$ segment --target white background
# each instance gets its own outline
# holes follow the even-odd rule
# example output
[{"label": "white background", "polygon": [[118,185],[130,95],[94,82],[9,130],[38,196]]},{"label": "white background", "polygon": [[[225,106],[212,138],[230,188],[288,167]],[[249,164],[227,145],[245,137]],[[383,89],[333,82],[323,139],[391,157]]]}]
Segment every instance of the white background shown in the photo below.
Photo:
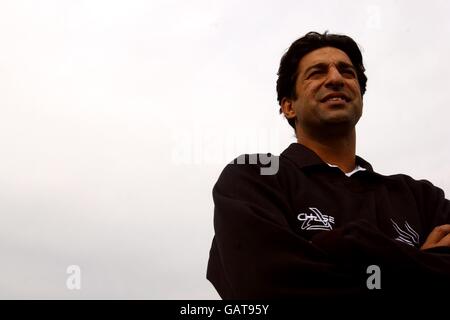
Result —
[{"label": "white background", "polygon": [[[295,140],[292,129],[279,114],[275,88],[276,74],[280,58],[294,40],[312,30],[349,34],[361,45],[369,79],[364,101],[364,114],[358,126],[357,154],[369,161],[382,174],[406,173],[417,179],[425,178],[450,193],[450,100],[449,96],[450,52],[450,3],[446,1],[286,1],[205,0],[201,1],[99,1],[46,1],[0,0],[0,298],[79,299],[217,299],[218,295],[205,276],[209,250],[213,234],[211,190],[225,164],[241,153],[268,152],[278,154]],[[66,267],[79,264],[82,272],[81,290],[68,291]]]}]

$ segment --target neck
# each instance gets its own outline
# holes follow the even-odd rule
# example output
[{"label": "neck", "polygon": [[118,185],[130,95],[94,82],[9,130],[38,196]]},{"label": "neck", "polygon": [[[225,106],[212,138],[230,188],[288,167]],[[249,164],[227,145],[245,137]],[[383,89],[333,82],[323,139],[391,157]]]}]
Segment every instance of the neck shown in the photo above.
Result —
[{"label": "neck", "polygon": [[320,136],[315,135],[314,138],[306,132],[302,130],[297,130],[297,142],[307,147],[312,150],[324,161],[330,164],[337,165],[340,169],[346,173],[350,172],[355,169],[355,154],[356,136],[355,127],[352,130],[345,133]]}]

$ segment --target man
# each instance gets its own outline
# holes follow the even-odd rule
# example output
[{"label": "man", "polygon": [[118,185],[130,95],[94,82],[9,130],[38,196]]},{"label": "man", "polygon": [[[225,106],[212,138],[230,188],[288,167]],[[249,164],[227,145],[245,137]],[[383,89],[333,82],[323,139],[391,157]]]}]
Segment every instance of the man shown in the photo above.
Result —
[{"label": "man", "polygon": [[355,155],[356,132],[355,127],[362,114],[364,94],[367,80],[361,54],[356,43],[348,36],[310,32],[293,43],[282,58],[278,73],[277,90],[280,109],[296,133],[298,142],[290,145],[277,159],[280,166],[274,175],[261,174],[261,168],[266,165],[251,160],[251,156],[240,157],[242,161],[228,165],[223,171],[213,189],[215,234],[210,253],[207,276],[223,299],[285,298],[362,294],[369,292],[423,293],[446,288],[450,283],[450,202],[445,197],[443,191],[425,180],[417,181],[406,175],[385,176],[375,172],[368,162]]}]

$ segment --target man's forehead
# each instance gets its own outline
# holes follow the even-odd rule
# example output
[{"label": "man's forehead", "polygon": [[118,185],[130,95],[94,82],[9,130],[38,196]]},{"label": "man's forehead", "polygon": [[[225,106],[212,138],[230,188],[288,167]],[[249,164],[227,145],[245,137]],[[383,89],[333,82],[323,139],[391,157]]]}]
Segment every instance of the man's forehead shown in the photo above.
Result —
[{"label": "man's forehead", "polygon": [[310,52],[304,56],[302,58],[299,62],[299,70],[304,70],[310,66],[318,64],[329,64],[331,63],[336,64],[343,63],[353,65],[350,59],[347,54],[343,51],[337,48],[331,47],[324,47],[317,49]]}]

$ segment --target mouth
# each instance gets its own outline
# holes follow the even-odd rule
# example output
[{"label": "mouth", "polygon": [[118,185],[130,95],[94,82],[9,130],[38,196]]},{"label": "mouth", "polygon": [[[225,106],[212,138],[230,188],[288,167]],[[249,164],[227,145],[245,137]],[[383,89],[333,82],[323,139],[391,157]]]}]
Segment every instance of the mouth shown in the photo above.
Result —
[{"label": "mouth", "polygon": [[350,98],[346,95],[342,93],[334,93],[332,94],[326,95],[324,98],[320,100],[320,102],[325,103],[345,103],[350,101]]}]

